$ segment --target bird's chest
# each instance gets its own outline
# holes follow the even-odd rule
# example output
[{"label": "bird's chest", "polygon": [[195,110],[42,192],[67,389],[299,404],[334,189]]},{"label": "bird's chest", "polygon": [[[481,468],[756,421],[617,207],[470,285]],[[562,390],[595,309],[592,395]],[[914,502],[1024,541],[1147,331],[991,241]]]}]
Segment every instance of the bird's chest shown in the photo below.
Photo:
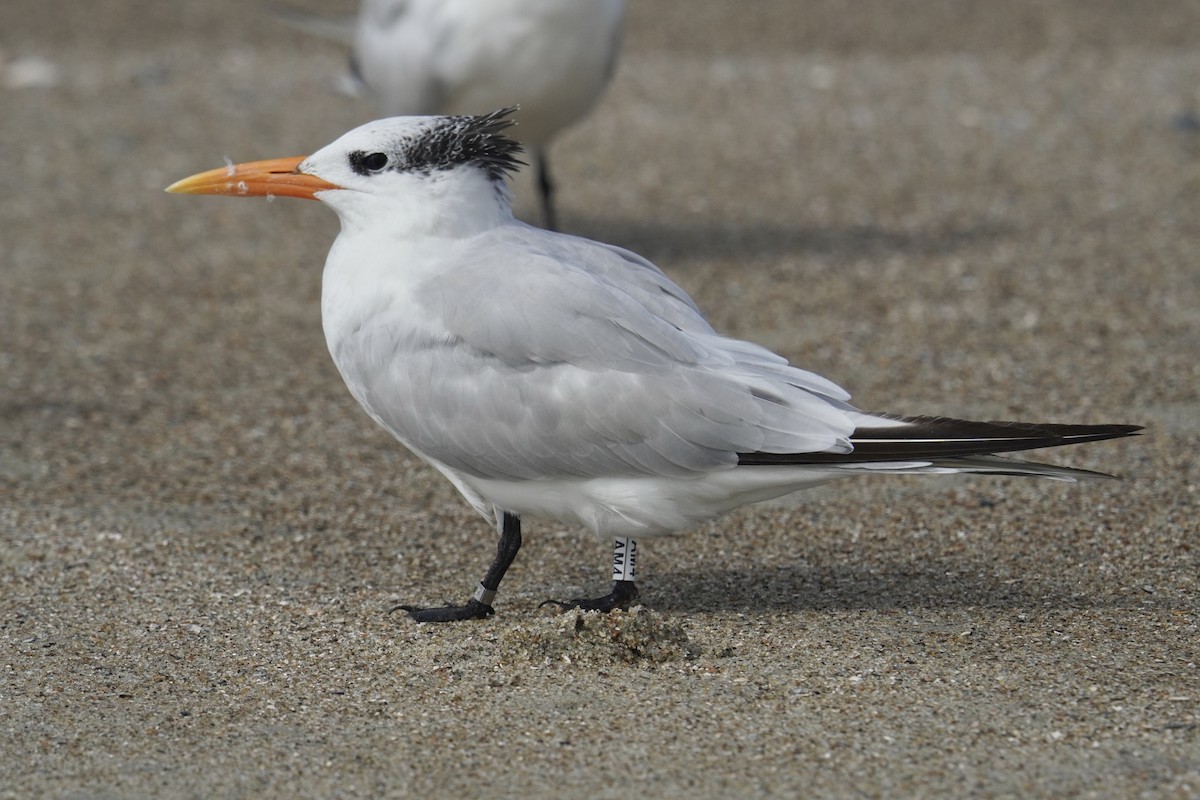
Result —
[{"label": "bird's chest", "polygon": [[438,343],[451,336],[439,312],[421,299],[419,288],[428,277],[420,258],[380,260],[352,251],[334,249],[327,263],[322,286],[322,322],[330,354],[352,393],[372,411],[374,395],[421,377],[412,373],[412,362]]},{"label": "bird's chest", "polygon": [[370,388],[385,380],[390,383],[406,379],[410,359],[447,334],[444,327],[428,315],[405,286],[379,286],[375,292],[348,292],[336,286],[322,293],[322,321],[328,347],[332,358],[353,392],[363,400],[360,388]]}]

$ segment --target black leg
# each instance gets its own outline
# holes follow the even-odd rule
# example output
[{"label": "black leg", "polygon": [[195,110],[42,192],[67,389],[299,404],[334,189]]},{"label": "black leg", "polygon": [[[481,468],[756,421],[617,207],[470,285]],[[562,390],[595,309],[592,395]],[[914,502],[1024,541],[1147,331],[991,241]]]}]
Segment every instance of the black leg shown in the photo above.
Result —
[{"label": "black leg", "polygon": [[420,622],[449,622],[473,619],[482,619],[493,614],[492,600],[505,573],[515,559],[522,542],[519,517],[505,512],[495,559],[489,568],[474,596],[461,606],[451,605],[433,608],[421,608],[405,605],[396,606],[389,611],[405,610],[411,618]]},{"label": "black leg", "polygon": [[627,610],[639,596],[635,582],[631,580],[617,580],[613,582],[612,590],[609,594],[602,597],[591,599],[584,599],[578,598],[567,601],[546,600],[541,606],[551,605],[565,611],[577,608],[586,611],[598,611],[606,613],[616,609]]},{"label": "black leg", "polygon": [[558,231],[555,212],[553,203],[554,185],[550,175],[548,161],[545,150],[541,149],[537,151],[535,160],[536,164],[537,179],[543,214],[545,228],[552,231]]}]

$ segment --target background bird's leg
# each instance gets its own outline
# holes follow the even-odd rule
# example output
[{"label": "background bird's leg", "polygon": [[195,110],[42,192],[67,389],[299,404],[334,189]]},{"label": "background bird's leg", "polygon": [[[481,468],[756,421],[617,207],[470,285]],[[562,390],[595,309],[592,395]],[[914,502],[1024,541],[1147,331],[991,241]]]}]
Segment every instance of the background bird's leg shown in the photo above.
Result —
[{"label": "background bird's leg", "polygon": [[537,150],[534,158],[537,175],[537,181],[543,216],[543,220],[545,228],[552,231],[558,230],[553,200],[554,186],[550,174],[546,150],[542,148]]},{"label": "background bird's leg", "polygon": [[616,537],[614,541],[614,551],[612,571],[613,585],[610,594],[598,598],[588,599],[577,598],[569,601],[547,601],[541,605],[553,605],[564,611],[576,608],[586,611],[600,611],[606,613],[618,608],[627,610],[639,596],[635,581],[636,577],[637,545],[634,539],[626,537]]},{"label": "background bird's leg", "polygon": [[396,606],[392,611],[403,609],[414,619],[421,622],[448,622],[472,619],[482,619],[495,613],[491,603],[506,571],[515,559],[522,542],[519,517],[505,512],[503,516],[501,533],[495,558],[472,598],[463,606],[450,605],[434,608],[421,608],[405,605]]}]

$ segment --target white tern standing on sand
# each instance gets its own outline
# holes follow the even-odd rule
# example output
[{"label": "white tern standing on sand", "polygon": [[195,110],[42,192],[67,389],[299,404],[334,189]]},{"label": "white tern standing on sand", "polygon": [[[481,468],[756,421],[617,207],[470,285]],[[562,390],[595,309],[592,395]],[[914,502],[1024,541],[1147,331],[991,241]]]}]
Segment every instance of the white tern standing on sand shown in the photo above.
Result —
[{"label": "white tern standing on sand", "polygon": [[577,122],[594,106],[614,71],[624,10],[624,0],[362,0],[354,32],[352,67],[366,94],[384,115],[481,114],[502,106],[520,106],[521,112],[517,135],[531,155],[535,165],[545,227],[556,228],[552,181],[546,153],[548,145],[562,130]]},{"label": "white tern standing on sand", "polygon": [[482,116],[390,118],[358,127],[310,156],[231,165],[182,180],[167,189],[178,193],[297,197],[321,200],[337,212],[342,228],[327,258],[323,279],[322,318],[329,350],[351,393],[374,420],[446,477],[501,534],[496,559],[466,605],[405,609],[419,621],[449,621],[489,616],[499,582],[521,546],[520,516],[540,514],[585,527],[614,543],[613,585],[609,595],[559,604],[599,611],[628,606],[637,596],[634,574],[638,541],[683,529],[738,507],[849,475],[980,473],[1074,480],[1100,473],[1003,458],[998,453],[1123,437],[1138,432],[1138,426],[972,422],[940,417],[865,413],[850,405],[845,390],[759,346],[720,335],[706,322],[690,298],[649,261],[618,247],[539,229],[513,219],[506,180],[521,146],[504,134],[512,108]]}]

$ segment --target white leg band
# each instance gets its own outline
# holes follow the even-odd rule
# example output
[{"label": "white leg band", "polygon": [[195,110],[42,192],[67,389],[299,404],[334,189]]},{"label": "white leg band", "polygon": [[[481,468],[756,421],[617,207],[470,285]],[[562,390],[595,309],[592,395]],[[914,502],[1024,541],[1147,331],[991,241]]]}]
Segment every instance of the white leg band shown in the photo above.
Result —
[{"label": "white leg band", "polygon": [[473,596],[476,601],[490,607],[496,595],[496,591],[487,589],[481,582],[477,588]]},{"label": "white leg band", "polygon": [[614,543],[613,569],[612,578],[616,581],[634,581],[636,573],[637,549],[636,541],[632,538],[624,537],[616,537]]}]

